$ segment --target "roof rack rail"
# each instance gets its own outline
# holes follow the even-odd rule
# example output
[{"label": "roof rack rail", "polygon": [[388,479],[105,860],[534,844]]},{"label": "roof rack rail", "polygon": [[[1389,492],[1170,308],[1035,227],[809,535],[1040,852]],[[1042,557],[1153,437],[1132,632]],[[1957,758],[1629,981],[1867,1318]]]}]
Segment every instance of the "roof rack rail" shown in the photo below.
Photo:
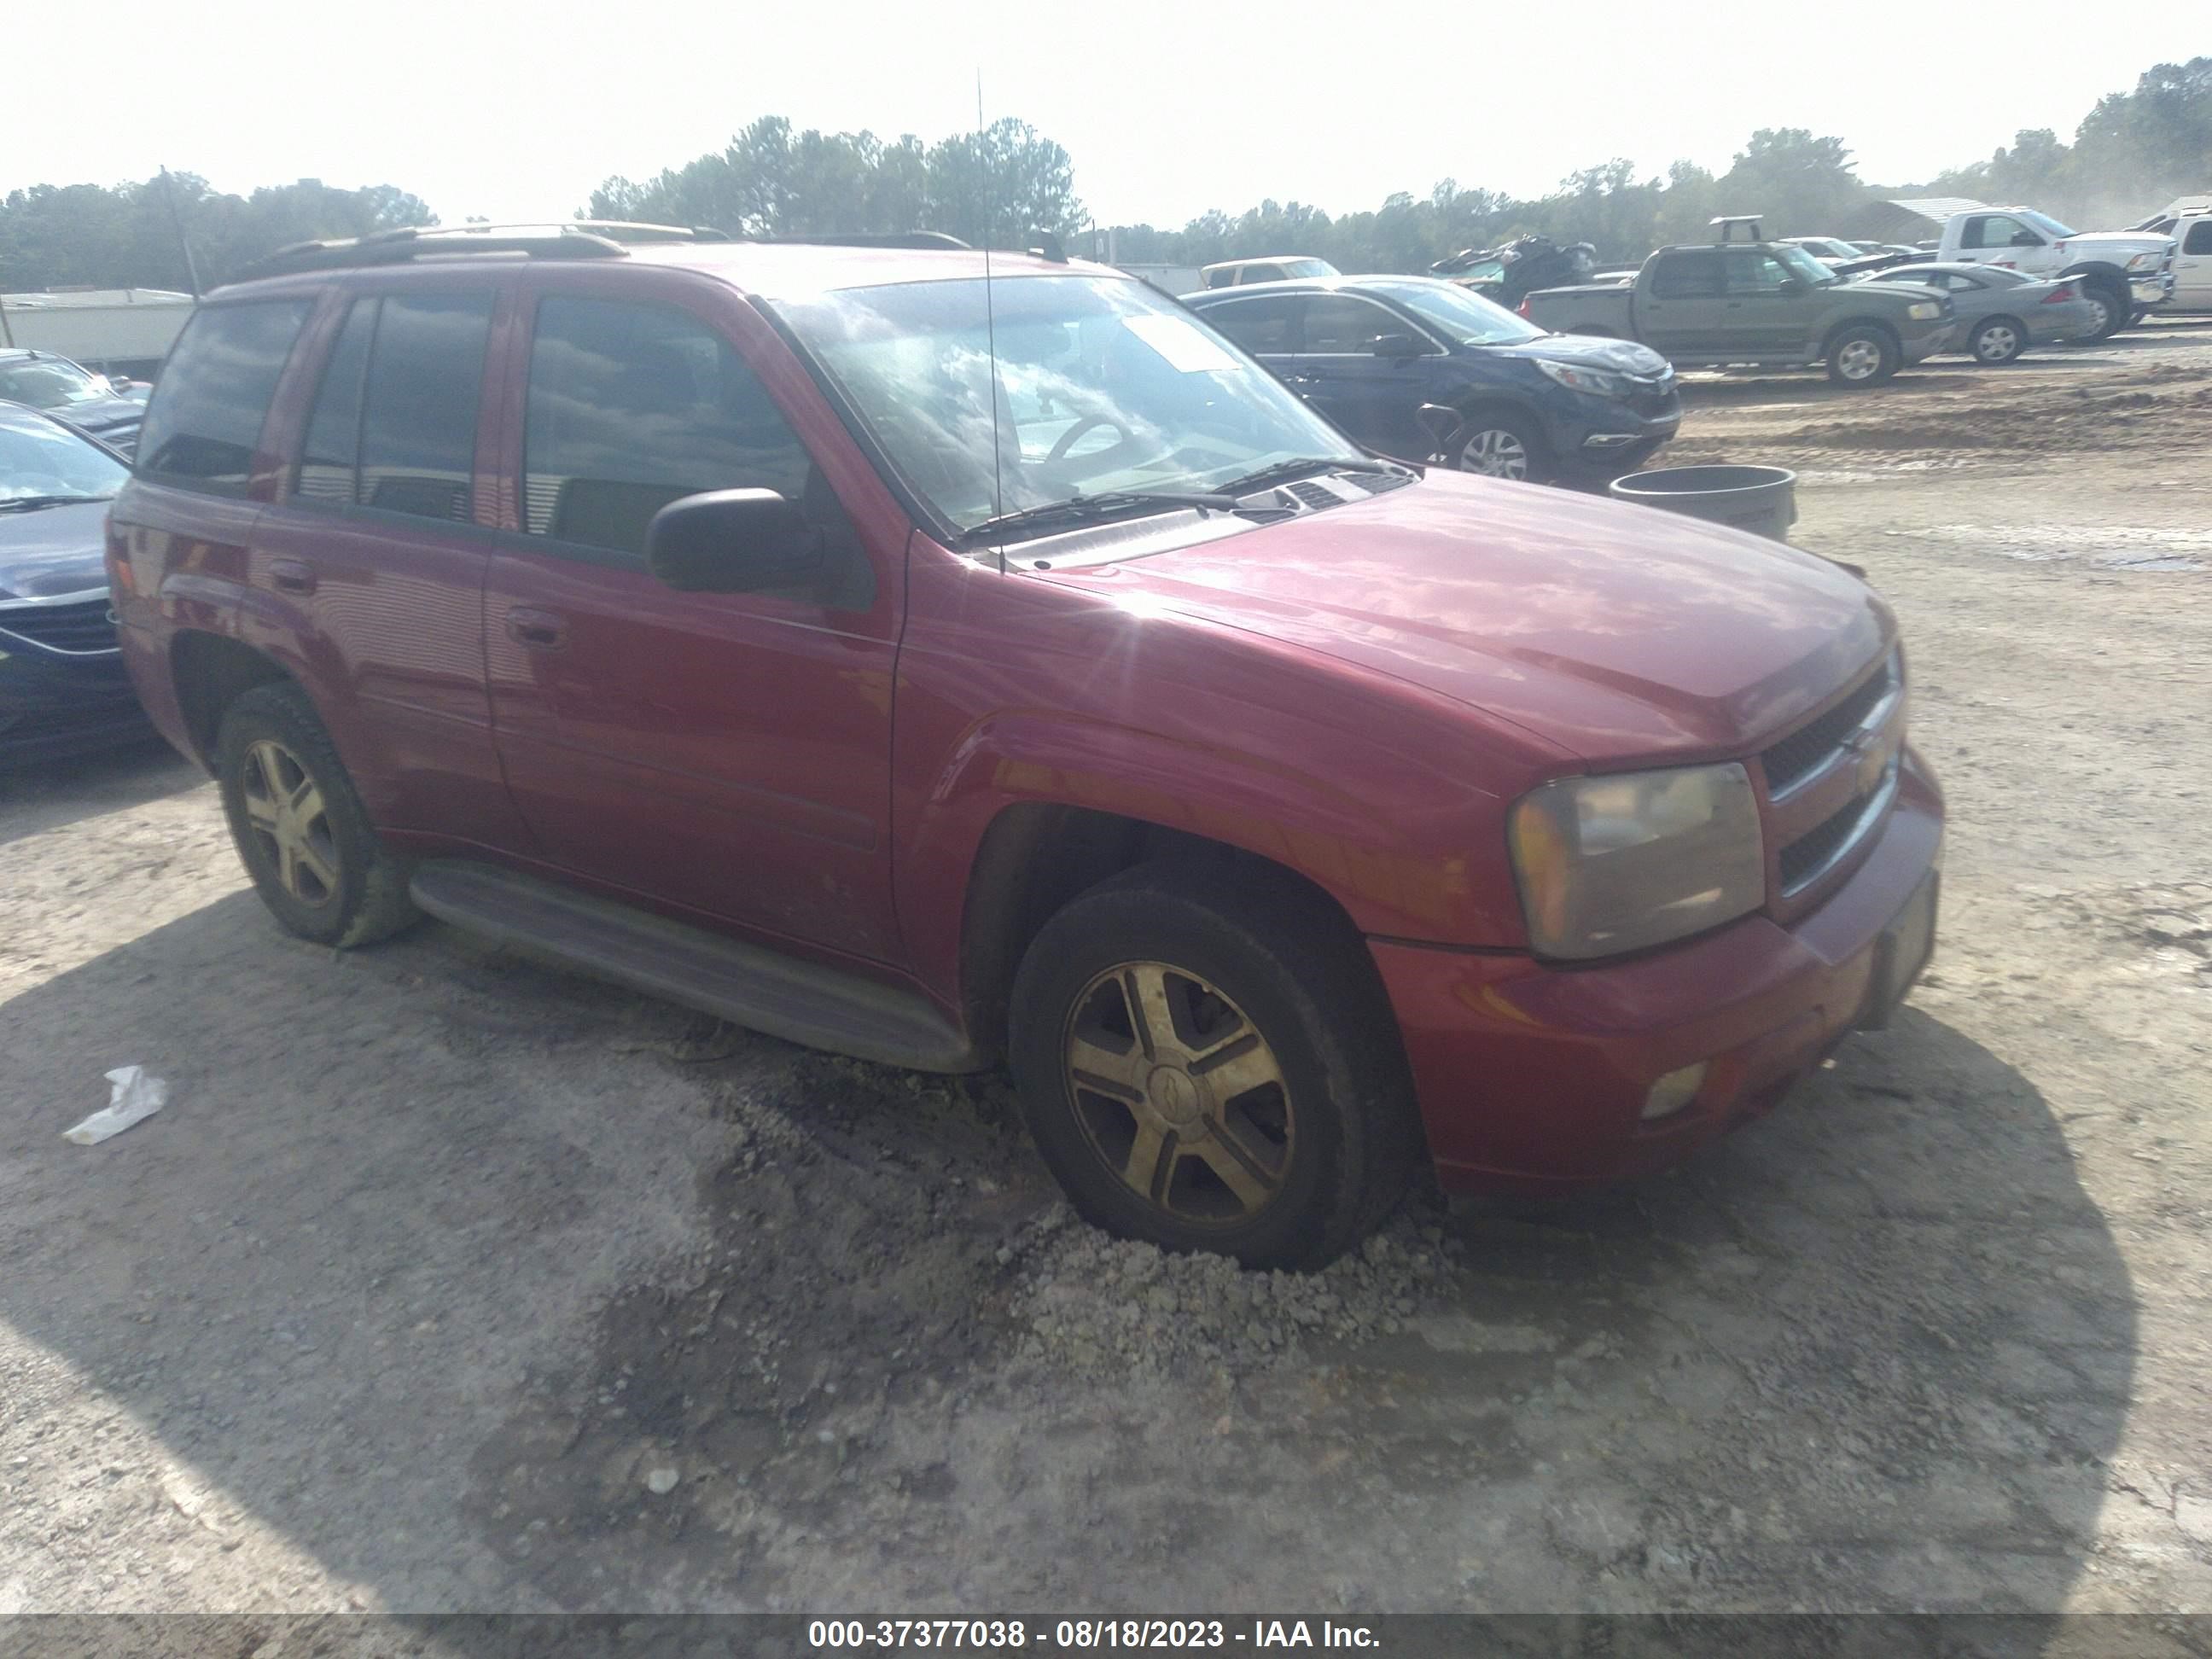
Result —
[{"label": "roof rack rail", "polygon": [[1753,243],[1762,241],[1761,216],[1758,215],[1717,216],[1709,221],[1709,228],[1718,233],[1717,240],[1724,244],[1740,240],[1736,234],[1739,228],[1747,228],[1747,233],[1741,240]]},{"label": "roof rack rail", "polygon": [[419,259],[518,253],[534,258],[626,258],[628,243],[728,241],[734,239],[718,229],[602,221],[574,221],[503,225],[480,224],[401,228],[357,238],[301,242],[283,247],[242,268],[232,280],[240,282],[302,272],[402,264]]},{"label": "roof rack rail", "polygon": [[764,245],[843,246],[880,249],[967,251],[972,245],[943,232],[918,231],[907,233],[799,234],[746,237],[744,240]]}]

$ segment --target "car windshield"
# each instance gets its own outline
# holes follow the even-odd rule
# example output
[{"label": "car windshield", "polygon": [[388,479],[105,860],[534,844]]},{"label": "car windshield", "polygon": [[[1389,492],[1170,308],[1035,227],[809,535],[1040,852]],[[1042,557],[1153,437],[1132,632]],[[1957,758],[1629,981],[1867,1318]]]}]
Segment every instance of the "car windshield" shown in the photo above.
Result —
[{"label": "car windshield", "polygon": [[2033,210],[2021,210],[2016,213],[2018,216],[2057,238],[2063,240],[2074,237],[2078,233],[2049,216]]},{"label": "car windshield", "polygon": [[116,494],[128,474],[127,468],[86,439],[50,421],[19,415],[12,418],[0,417],[0,503],[35,498],[42,500],[105,499]]},{"label": "car windshield", "polygon": [[104,384],[72,362],[55,358],[37,358],[0,363],[0,398],[40,409],[58,409],[95,401],[109,395]]},{"label": "car windshield", "polygon": [[1127,492],[1208,492],[1251,472],[1296,458],[1372,465],[1262,368],[1189,313],[1134,281],[1073,274],[983,281],[967,279],[855,288],[772,305],[844,394],[904,482],[947,522],[963,532],[1006,514],[1082,497]]},{"label": "car windshield", "polygon": [[1414,313],[1425,323],[1459,345],[1513,344],[1543,337],[1548,331],[1462,287],[1448,283],[1407,279],[1364,284],[1367,289]]},{"label": "car windshield", "polygon": [[1281,268],[1288,278],[1309,278],[1333,276],[1340,274],[1332,264],[1320,258],[1306,258],[1281,261]]}]

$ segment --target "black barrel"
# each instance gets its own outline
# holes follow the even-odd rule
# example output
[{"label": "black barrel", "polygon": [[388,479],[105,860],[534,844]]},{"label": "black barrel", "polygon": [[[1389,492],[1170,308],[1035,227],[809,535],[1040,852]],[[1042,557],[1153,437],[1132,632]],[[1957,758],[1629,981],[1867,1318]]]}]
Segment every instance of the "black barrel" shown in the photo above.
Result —
[{"label": "black barrel", "polygon": [[1610,483],[1609,493],[1618,499],[1646,504],[1784,541],[1796,517],[1794,498],[1795,473],[1783,468],[1753,465],[1702,465],[1648,471],[1623,477]]}]

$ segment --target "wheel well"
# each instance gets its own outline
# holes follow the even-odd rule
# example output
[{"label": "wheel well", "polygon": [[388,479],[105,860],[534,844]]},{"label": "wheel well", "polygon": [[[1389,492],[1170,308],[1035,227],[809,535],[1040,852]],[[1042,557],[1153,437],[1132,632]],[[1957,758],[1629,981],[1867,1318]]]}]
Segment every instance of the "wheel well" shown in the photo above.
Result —
[{"label": "wheel well", "polygon": [[1845,319],[1832,328],[1822,343],[1821,354],[1825,357],[1842,336],[1856,329],[1866,329],[1882,334],[1894,349],[1901,349],[1901,339],[1895,327],[1885,320],[1876,318],[1863,317]]},{"label": "wheel well", "polygon": [[189,630],[177,635],[170,649],[170,668],[179,704],[194,751],[204,764],[211,764],[216,735],[224,711],[244,692],[264,683],[290,678],[280,664],[264,653],[232,638],[198,630]]},{"label": "wheel well", "polygon": [[2125,273],[2120,267],[2104,262],[2077,264],[2057,274],[2060,279],[2073,277],[2100,281],[2119,287],[2125,296],[2128,288],[2128,280]]},{"label": "wheel well", "polygon": [[988,828],[970,869],[963,921],[961,969],[963,1008],[971,1037],[979,1049],[995,1057],[1002,1049],[1012,981],[1028,946],[1051,916],[1074,897],[1110,877],[1141,863],[1217,864],[1245,874],[1258,873],[1279,888],[1285,903],[1321,907],[1348,942],[1357,943],[1359,932],[1337,900],[1319,884],[1272,860],[1209,838],[1113,813],[1049,803],[1021,803],[1004,809]]}]

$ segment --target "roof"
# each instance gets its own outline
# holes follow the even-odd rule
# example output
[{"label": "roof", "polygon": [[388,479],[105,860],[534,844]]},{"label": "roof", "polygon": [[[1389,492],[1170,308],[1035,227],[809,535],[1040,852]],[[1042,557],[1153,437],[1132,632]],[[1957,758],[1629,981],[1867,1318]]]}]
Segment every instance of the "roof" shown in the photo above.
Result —
[{"label": "roof", "polygon": [[46,292],[0,294],[0,304],[10,311],[55,310],[134,305],[195,305],[191,295],[174,291],[136,288]]},{"label": "roof", "polygon": [[1889,199],[1885,204],[1932,221],[1943,221],[1958,213],[1986,210],[1990,204],[1968,198],[1949,198]]}]

